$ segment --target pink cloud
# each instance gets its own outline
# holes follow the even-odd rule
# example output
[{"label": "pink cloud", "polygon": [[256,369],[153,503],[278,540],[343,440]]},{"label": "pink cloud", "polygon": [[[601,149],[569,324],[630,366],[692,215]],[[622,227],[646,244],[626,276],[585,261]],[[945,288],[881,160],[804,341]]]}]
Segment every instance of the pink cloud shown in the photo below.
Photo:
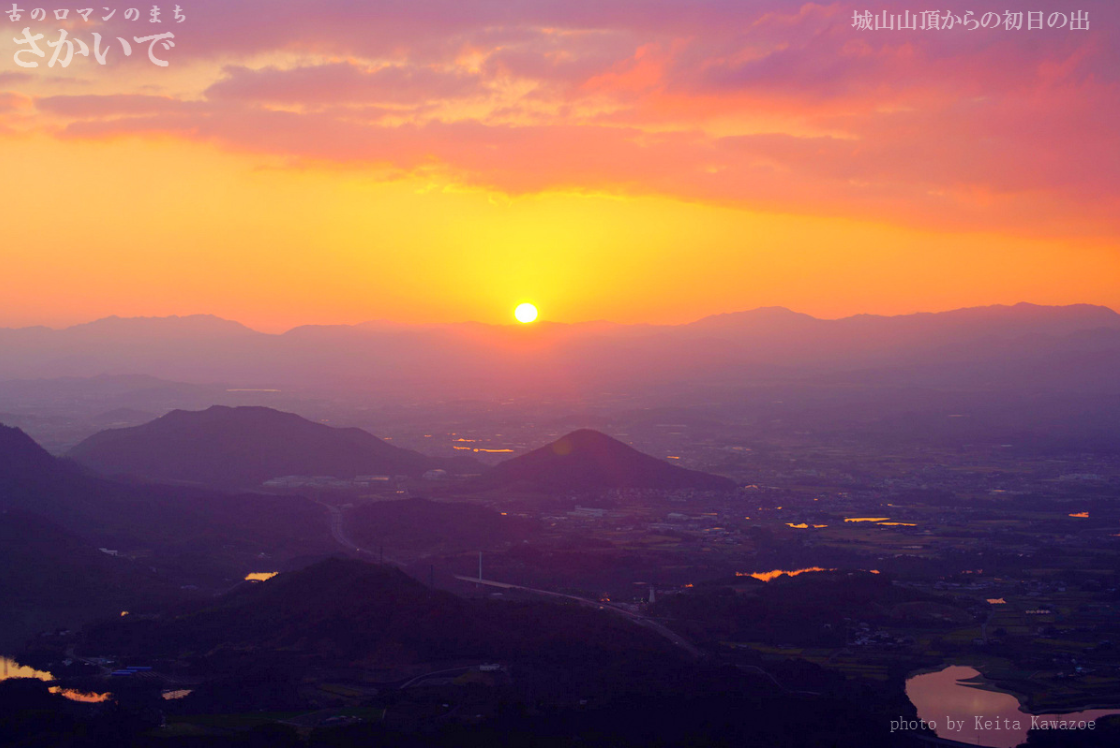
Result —
[{"label": "pink cloud", "polygon": [[[249,2],[192,4],[180,47],[186,55],[234,60],[196,102],[149,96],[56,96],[36,100],[39,111],[66,122],[62,136],[87,138],[173,134],[238,150],[343,166],[377,164],[395,173],[436,169],[459,181],[515,193],[552,189],[581,189],[660,194],[768,209],[986,228],[1074,226],[1115,233],[1120,195],[1120,141],[1113,132],[1120,110],[1120,57],[1108,34],[1120,27],[1120,9],[1100,0],[1085,0],[1094,31],[866,32],[850,28],[853,5],[713,0],[536,1],[480,0],[351,3]],[[250,67],[248,55],[280,50],[323,53],[332,61],[290,68]],[[407,124],[385,125],[388,106],[411,117]],[[511,84],[525,93],[513,102],[500,95]],[[985,12],[986,8],[952,0],[949,7]],[[456,118],[454,104],[468,100],[473,108]],[[301,113],[270,110],[274,105],[304,107]],[[901,11],[911,4],[889,0],[884,6]],[[772,122],[772,132],[759,132],[758,122]]]},{"label": "pink cloud", "polygon": [[117,94],[113,95],[61,95],[37,98],[35,107],[43,112],[68,118],[83,119],[111,116],[118,117],[180,112],[201,111],[202,107],[196,103],[184,101],[169,97],[137,94]]},{"label": "pink cloud", "polygon": [[205,93],[209,99],[312,105],[347,102],[405,104],[417,104],[433,100],[447,100],[463,98],[484,93],[486,88],[481,76],[456,72],[446,72],[424,67],[388,66],[370,70],[351,63],[344,62],[282,70],[272,67],[255,70],[243,67],[227,67],[223,78],[209,87]]},{"label": "pink cloud", "polygon": [[0,92],[0,115],[18,111],[28,108],[30,104],[30,99],[26,96],[18,93],[8,92]]}]

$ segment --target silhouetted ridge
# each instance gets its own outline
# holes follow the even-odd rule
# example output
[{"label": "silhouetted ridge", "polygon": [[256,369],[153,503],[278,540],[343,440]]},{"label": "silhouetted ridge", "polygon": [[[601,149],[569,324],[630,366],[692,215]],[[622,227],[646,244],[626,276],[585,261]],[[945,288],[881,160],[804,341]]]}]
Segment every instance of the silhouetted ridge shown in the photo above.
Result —
[{"label": "silhouetted ridge", "polygon": [[395,447],[358,428],[333,428],[295,415],[264,407],[237,407],[217,406],[201,411],[176,410],[141,426],[99,432],[76,446],[69,454],[73,459],[105,474],[128,474],[159,481],[190,482],[231,489],[253,488],[272,478],[287,475],[326,475],[344,478],[370,474],[396,474],[417,475],[432,467],[432,460],[418,453]]},{"label": "silhouetted ridge", "polygon": [[141,486],[121,483],[94,474],[69,460],[54,458],[19,429],[0,427],[0,510],[21,510],[48,518],[68,530],[114,548],[147,547],[169,543],[208,543],[228,533],[250,543],[278,534],[292,541],[310,535],[326,540],[326,529],[322,525],[322,509],[298,497],[268,497],[268,512],[260,511],[263,498],[258,495],[233,496],[212,490],[151,485]]},{"label": "silhouetted ridge", "polygon": [[257,334],[253,330],[238,322],[207,314],[181,316],[175,315],[164,317],[122,317],[115,315],[66,328],[65,332],[72,334],[76,332],[99,335],[137,334],[142,336],[153,335],[177,337],[207,335],[240,336]]},{"label": "silhouetted ridge", "polygon": [[233,592],[204,607],[195,607],[158,622],[113,621],[92,631],[94,646],[129,655],[176,656],[184,652],[273,652],[281,648],[289,656],[322,658],[380,666],[470,658],[530,659],[562,653],[565,660],[593,664],[623,653],[667,655],[672,649],[662,638],[618,617],[598,611],[539,602],[516,603],[466,599],[424,586],[395,568],[335,558]]},{"label": "silhouetted ridge", "polygon": [[22,479],[34,475],[42,475],[55,467],[55,459],[19,428],[0,425],[0,485],[6,480]]},{"label": "silhouetted ridge", "polygon": [[[228,590],[230,577],[240,575],[266,551],[281,569],[288,558],[324,553],[337,547],[328,532],[322,508],[301,497],[228,494],[206,489],[120,483],[94,474],[69,461],[52,457],[19,429],[0,427],[0,565],[10,573],[0,575],[0,651],[44,628],[71,624],[120,608],[126,600],[156,602],[146,590],[176,591],[184,583]],[[101,547],[121,554],[121,559],[100,551]],[[128,560],[135,555],[144,558],[143,564]],[[176,579],[170,585],[154,577]],[[149,571],[155,569],[152,583],[148,585]]]},{"label": "silhouetted ridge", "polygon": [[664,489],[728,490],[734,487],[734,482],[726,478],[675,466],[645,454],[603,433],[581,428],[541,448],[502,463],[477,480],[484,487],[524,488],[548,491],[585,491],[629,488]]},{"label": "silhouetted ridge", "polygon": [[686,325],[539,324],[525,326],[479,324],[435,325],[380,324],[306,326],[278,335],[255,332],[235,323],[208,317],[108,319],[60,330],[42,328],[0,329],[0,380],[93,376],[124,371],[197,382],[236,382],[241,386],[363,392],[418,398],[502,397],[553,391],[589,394],[620,389],[650,393],[685,382],[737,386],[747,381],[789,380],[790,375],[830,381],[838,376],[863,383],[960,388],[997,385],[1002,389],[1116,393],[1115,369],[1120,358],[1120,315],[1105,307],[1082,304],[1060,307],[1020,304],[894,316],[858,315],[841,319],[820,319],[778,307],[716,315]]}]

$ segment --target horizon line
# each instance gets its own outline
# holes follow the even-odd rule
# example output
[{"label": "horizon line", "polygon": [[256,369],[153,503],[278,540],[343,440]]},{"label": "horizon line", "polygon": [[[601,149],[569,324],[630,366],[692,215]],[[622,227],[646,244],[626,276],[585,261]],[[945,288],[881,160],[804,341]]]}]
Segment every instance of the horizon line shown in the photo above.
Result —
[{"label": "horizon line", "polygon": [[949,314],[978,310],[1011,309],[1026,307],[1042,309],[1067,309],[1083,307],[1104,310],[1120,317],[1120,311],[1104,304],[1077,302],[1066,304],[1042,304],[1026,301],[1021,301],[1010,304],[993,304],[959,307],[930,311],[917,311],[894,314],[859,312],[838,317],[819,317],[778,305],[771,305],[705,315],[687,322],[675,323],[640,322],[618,322],[601,318],[568,322],[562,322],[543,318],[527,324],[512,322],[506,323],[465,320],[450,322],[411,322],[386,319],[368,319],[356,322],[314,323],[298,324],[278,332],[266,332],[234,319],[209,312],[182,314],[124,316],[113,314],[57,327],[44,324],[16,326],[0,326],[0,331],[23,331],[40,329],[59,332],[116,320],[121,322],[184,320],[205,318],[242,327],[247,331],[262,335],[282,336],[304,328],[355,328],[372,325],[391,327],[421,329],[473,326],[529,330],[543,326],[575,327],[585,325],[609,325],[619,327],[680,328],[719,318],[763,312],[783,312],[793,316],[824,322],[838,322],[864,317],[888,319]]}]

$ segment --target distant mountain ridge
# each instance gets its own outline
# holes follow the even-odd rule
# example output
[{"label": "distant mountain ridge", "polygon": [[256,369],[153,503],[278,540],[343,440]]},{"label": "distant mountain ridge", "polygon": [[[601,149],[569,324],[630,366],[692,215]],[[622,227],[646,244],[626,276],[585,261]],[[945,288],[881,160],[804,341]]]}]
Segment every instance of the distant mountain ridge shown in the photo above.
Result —
[{"label": "distant mountain ridge", "polygon": [[474,481],[481,488],[525,489],[539,491],[591,491],[615,489],[659,489],[730,490],[736,485],[728,478],[682,468],[642,453],[616,439],[594,430],[582,429],[566,435],[548,445],[501,463]]},{"label": "distant mountain ridge", "polygon": [[918,312],[895,315],[885,315],[862,313],[834,319],[819,318],[783,307],[775,306],[707,316],[687,325],[700,326],[714,323],[718,321],[751,317],[785,321],[796,320],[841,324],[857,321],[878,320],[906,321],[957,318],[978,318],[986,316],[1005,319],[1058,318],[1100,324],[1120,326],[1120,314],[1108,307],[1089,304],[1043,305],[1022,302],[1012,305],[1001,304],[962,308],[937,312]]},{"label": "distant mountain ridge", "polygon": [[77,462],[107,475],[132,475],[156,481],[197,483],[224,489],[249,489],[259,487],[265,480],[286,475],[325,475],[348,479],[360,475],[384,474],[417,476],[435,465],[433,460],[419,453],[393,446],[358,428],[337,428],[309,421],[297,415],[259,406],[214,406],[202,411],[176,410],[143,425],[99,432],[75,446],[68,455]]},{"label": "distant mountain ridge", "polygon": [[[1103,305],[1080,303],[1061,305],[1048,305],[1020,302],[1014,304],[993,304],[933,312],[913,312],[893,315],[868,313],[859,313],[837,318],[821,318],[780,306],[770,306],[708,315],[689,322],[677,324],[621,323],[604,320],[593,320],[571,323],[544,321],[540,323],[559,327],[604,329],[614,327],[629,327],[658,329],[705,326],[725,321],[753,318],[784,321],[795,320],[843,324],[850,321],[881,320],[921,320],[991,316],[1009,320],[1060,318],[1070,321],[1079,320],[1105,326],[1120,326],[1120,312]],[[506,328],[523,329],[520,325],[473,322],[445,323],[412,323],[381,319],[349,324],[344,323],[299,325],[277,334],[263,333],[239,322],[211,314],[124,317],[113,315],[60,328],[38,325],[10,328],[0,327],[0,332],[36,332],[47,331],[56,333],[127,328],[130,332],[159,328],[163,333],[172,328],[182,333],[208,333],[220,330],[230,333],[280,336],[299,331],[359,329],[373,331],[455,327]]]},{"label": "distant mountain ridge", "polygon": [[172,334],[179,336],[190,336],[219,334],[230,335],[251,335],[259,333],[240,323],[209,314],[197,314],[184,316],[174,315],[163,317],[122,317],[115,315],[68,327],[61,331],[73,334],[92,332],[102,334],[113,334],[119,332],[135,335],[153,332],[161,336]]},{"label": "distant mountain ridge", "polygon": [[861,313],[838,318],[822,318],[776,306],[709,315],[690,322],[678,324],[618,323],[603,320],[563,323],[544,320],[531,326],[470,322],[448,323],[415,323],[375,320],[351,324],[340,323],[299,325],[281,333],[263,333],[239,322],[208,314],[131,317],[110,316],[61,328],[39,325],[15,328],[0,328],[2,337],[47,335],[76,338],[89,334],[170,337],[201,337],[219,334],[236,337],[266,337],[275,338],[326,335],[401,333],[455,329],[494,332],[545,328],[554,331],[590,332],[596,334],[627,330],[654,332],[677,330],[731,330],[770,325],[780,328],[815,325],[832,328],[879,326],[896,326],[902,329],[946,322],[958,325],[993,323],[1004,325],[1037,324],[1069,331],[1105,327],[1120,329],[1120,313],[1106,306],[1089,304],[1043,305],[1021,302],[1013,305],[998,304],[934,312],[918,312],[894,315]]},{"label": "distant mountain ridge", "polygon": [[[624,387],[630,392],[681,382],[722,385],[793,376],[830,377],[874,370],[877,383],[885,370],[902,385],[917,380],[932,386],[959,386],[961,368],[983,368],[987,379],[1015,388],[1018,374],[1032,371],[1031,385],[1060,390],[1120,391],[1111,372],[1120,361],[1120,313],[1095,305],[1043,306],[1026,303],[894,316],[858,315],[830,321],[778,307],[715,315],[684,325],[633,325],[598,322],[571,324],[544,322],[524,326],[471,323],[413,325],[384,322],[296,327],[282,334],[259,333],[235,322],[205,315],[163,318],[107,319],[59,330],[43,328],[0,329],[0,379],[139,374],[192,383],[224,382],[231,387],[270,387],[335,392],[358,392],[421,398],[501,397],[544,392],[580,394]],[[1085,358],[1076,370],[1051,366],[1057,356]]]}]

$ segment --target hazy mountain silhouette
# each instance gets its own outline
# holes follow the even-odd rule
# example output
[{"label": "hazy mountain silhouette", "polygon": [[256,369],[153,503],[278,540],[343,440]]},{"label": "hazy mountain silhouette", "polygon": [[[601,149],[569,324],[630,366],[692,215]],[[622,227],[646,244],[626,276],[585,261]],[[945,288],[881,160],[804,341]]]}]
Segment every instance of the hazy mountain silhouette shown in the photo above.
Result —
[{"label": "hazy mountain silhouette", "polygon": [[225,489],[245,489],[259,487],[265,480],[286,475],[326,475],[344,478],[373,474],[418,475],[433,466],[433,460],[419,453],[395,447],[358,428],[336,428],[306,420],[300,416],[263,407],[238,407],[214,406],[203,411],[174,411],[143,425],[100,432],[79,443],[69,454],[73,459],[104,474],[137,476],[156,481],[197,483]]},{"label": "hazy mountain silhouette", "polygon": [[730,479],[701,472],[681,468],[642,453],[623,443],[598,431],[583,429],[572,432],[541,448],[501,463],[475,481],[477,486],[485,488],[511,488],[549,492],[572,491],[590,491],[627,488],[664,489],[729,490],[736,485]]},{"label": "hazy mountain silhouette", "polygon": [[888,316],[863,314],[835,320],[818,319],[781,308],[771,308],[714,316],[672,330],[672,337],[693,339],[699,336],[726,346],[749,359],[789,366],[809,364],[833,370],[856,369],[869,366],[906,366],[946,360],[947,354],[952,363],[1007,357],[1029,357],[1038,353],[1045,354],[1054,340],[1086,331],[1107,330],[1120,331],[1120,315],[1110,309],[1094,305],[1044,306],[1023,303],[1012,306],[993,306],[961,309],[947,312]]},{"label": "hazy mountain silhouette", "polygon": [[157,339],[211,337],[240,337],[256,334],[253,330],[239,323],[211,315],[200,314],[184,316],[122,318],[115,315],[68,328],[66,332],[72,336],[100,337],[114,339],[123,336],[142,339],[151,338]]},{"label": "hazy mountain silhouette", "polygon": [[[1108,308],[1089,305],[1051,306],[1021,304],[895,316],[859,315],[837,320],[819,319],[778,307],[713,316],[685,325],[625,325],[602,322],[567,324],[544,322],[526,326],[478,324],[416,325],[376,323],[298,327],[283,334],[265,334],[213,317],[110,319],[60,330],[44,328],[0,329],[0,379],[143,373],[188,382],[226,382],[231,387],[281,387],[436,398],[527,393],[577,394],[623,385],[630,392],[687,382],[725,384],[772,378],[868,377],[876,383],[908,384],[916,377],[933,385],[958,386],[960,368],[983,368],[1002,380],[1001,386],[1071,390],[1116,391],[1107,374],[1120,360],[1120,316]],[[1082,358],[1090,372],[1043,365],[1066,354]],[[1034,371],[1032,382],[1019,384],[1022,373]]]},{"label": "hazy mountain silhouette", "polygon": [[1014,336],[1032,333],[1063,334],[1085,329],[1108,327],[1120,329],[1120,315],[1107,307],[1084,304],[1061,306],[1048,306],[1020,303],[1012,306],[1000,305],[968,308],[936,313],[920,313],[892,316],[861,314],[834,320],[819,319],[781,307],[767,307],[748,311],[709,316],[683,327],[688,329],[736,336],[762,332],[790,334],[801,330],[844,331],[854,335],[885,335],[889,338],[915,338],[938,334],[945,337],[952,333],[967,337],[1000,334]]}]

